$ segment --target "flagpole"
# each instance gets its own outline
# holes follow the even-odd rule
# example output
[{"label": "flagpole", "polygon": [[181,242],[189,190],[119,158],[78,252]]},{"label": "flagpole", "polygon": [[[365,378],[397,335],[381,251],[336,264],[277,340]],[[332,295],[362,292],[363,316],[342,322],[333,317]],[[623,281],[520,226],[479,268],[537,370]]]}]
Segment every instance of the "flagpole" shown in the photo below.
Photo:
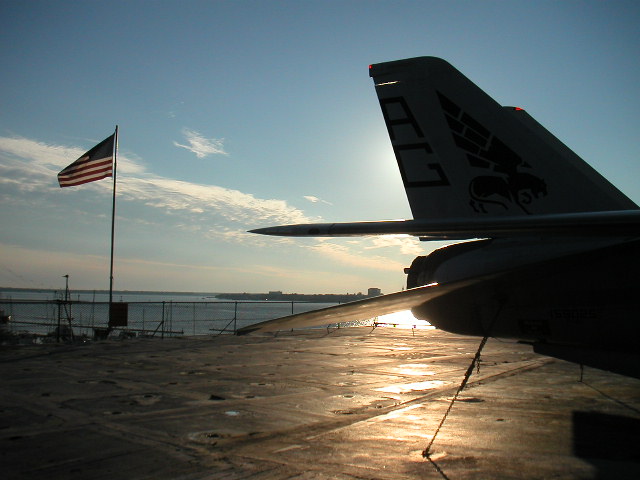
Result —
[{"label": "flagpole", "polygon": [[111,235],[110,262],[110,272],[109,295],[109,315],[108,326],[111,327],[112,315],[113,283],[114,247],[115,218],[116,206],[116,185],[117,163],[118,137],[118,126],[116,124],[114,141],[113,162],[113,187],[112,210]]}]

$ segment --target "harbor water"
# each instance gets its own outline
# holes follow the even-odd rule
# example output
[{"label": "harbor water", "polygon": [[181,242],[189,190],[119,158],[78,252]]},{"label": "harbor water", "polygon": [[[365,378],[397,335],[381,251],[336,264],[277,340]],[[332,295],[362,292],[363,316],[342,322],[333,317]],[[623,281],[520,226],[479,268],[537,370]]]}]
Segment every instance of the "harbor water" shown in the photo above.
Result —
[{"label": "harbor water", "polygon": [[[113,302],[124,307],[126,325],[115,328],[116,332],[150,336],[209,335],[223,333],[233,333],[236,329],[267,320],[335,305],[335,303],[315,303],[288,301],[245,301],[220,299],[213,294],[158,292],[118,292],[113,294]],[[66,296],[64,291],[44,290],[13,290],[0,290],[0,313],[3,319],[2,328],[12,334],[34,334],[42,336],[65,335],[92,337],[108,328],[109,308],[109,294],[104,292],[72,292]]]}]

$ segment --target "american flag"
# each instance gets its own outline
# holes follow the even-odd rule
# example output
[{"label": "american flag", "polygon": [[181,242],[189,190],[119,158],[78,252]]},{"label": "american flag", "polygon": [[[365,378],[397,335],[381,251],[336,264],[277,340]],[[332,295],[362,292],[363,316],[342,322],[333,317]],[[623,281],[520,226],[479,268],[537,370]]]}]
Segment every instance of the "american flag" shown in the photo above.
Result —
[{"label": "american flag", "polygon": [[113,134],[88,151],[74,162],[62,170],[58,175],[58,180],[60,187],[64,187],[75,186],[112,176],[113,168],[114,146],[115,134]]}]

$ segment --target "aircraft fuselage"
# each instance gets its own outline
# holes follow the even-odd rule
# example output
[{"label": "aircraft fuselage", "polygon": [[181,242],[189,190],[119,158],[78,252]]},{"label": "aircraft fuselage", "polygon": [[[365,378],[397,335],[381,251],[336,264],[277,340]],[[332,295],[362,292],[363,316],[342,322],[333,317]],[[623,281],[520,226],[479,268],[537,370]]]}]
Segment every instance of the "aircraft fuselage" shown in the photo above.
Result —
[{"label": "aircraft fuselage", "polygon": [[[425,284],[460,280],[466,269],[468,276],[489,275],[486,280],[451,292],[413,308],[412,312],[416,318],[427,320],[437,327],[458,334],[518,339],[532,343],[540,352],[546,348],[569,348],[605,352],[607,356],[636,351],[640,337],[640,324],[638,317],[640,310],[640,239],[584,241],[567,239],[553,244],[540,240],[484,240],[453,245],[416,259],[408,271],[409,281]],[[588,357],[579,363],[590,364]],[[501,250],[503,255],[494,255]]]}]

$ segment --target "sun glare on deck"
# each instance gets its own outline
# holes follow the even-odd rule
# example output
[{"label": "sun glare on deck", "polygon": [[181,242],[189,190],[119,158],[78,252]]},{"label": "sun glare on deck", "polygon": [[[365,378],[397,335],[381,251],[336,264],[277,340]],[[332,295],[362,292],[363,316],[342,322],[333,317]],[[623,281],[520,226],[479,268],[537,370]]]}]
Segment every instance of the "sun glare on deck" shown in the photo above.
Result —
[{"label": "sun glare on deck", "polygon": [[406,310],[384,315],[377,316],[376,323],[379,326],[383,326],[399,328],[431,329],[435,328],[428,322],[424,320],[417,320],[412,314],[410,310]]}]

